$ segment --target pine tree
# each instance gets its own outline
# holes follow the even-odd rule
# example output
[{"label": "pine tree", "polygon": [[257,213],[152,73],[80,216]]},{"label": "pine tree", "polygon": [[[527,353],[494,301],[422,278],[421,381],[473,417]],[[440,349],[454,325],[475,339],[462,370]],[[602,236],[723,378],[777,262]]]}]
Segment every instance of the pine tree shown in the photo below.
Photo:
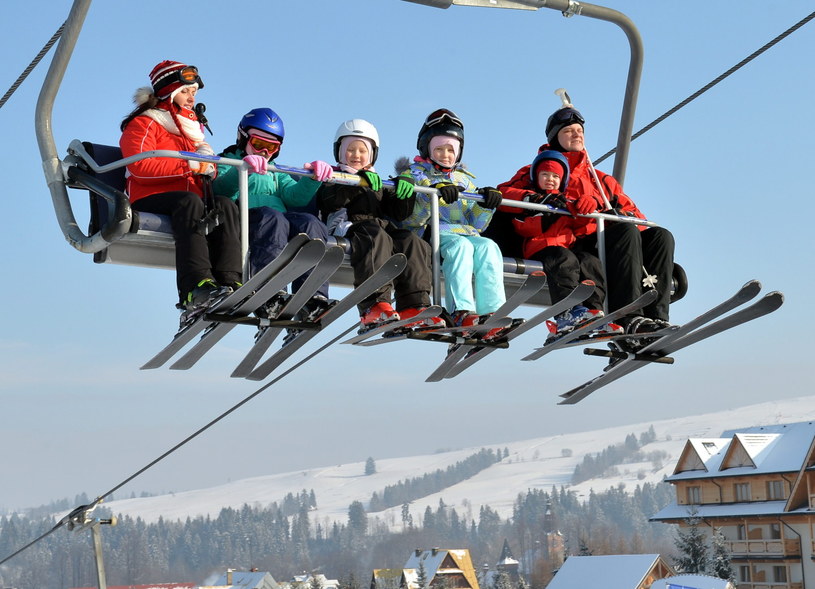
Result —
[{"label": "pine tree", "polygon": [[312,573],[310,580],[308,585],[309,589],[322,589],[323,585],[322,581],[318,578],[316,574]]},{"label": "pine tree", "polygon": [[677,537],[675,540],[675,544],[680,553],[679,557],[674,558],[675,563],[678,570],[684,573],[699,573],[703,574],[707,572],[709,567],[710,559],[704,533],[699,528],[700,519],[696,517],[695,513],[691,513],[690,517],[685,520],[688,525],[687,531],[683,532],[681,528],[677,531]]},{"label": "pine tree", "polygon": [[494,576],[491,589],[513,589],[511,581],[508,574],[504,571],[500,571]]},{"label": "pine tree", "polygon": [[423,561],[420,561],[417,576],[417,582],[419,589],[428,589],[428,582],[427,573]]},{"label": "pine tree", "polygon": [[365,468],[364,472],[365,476],[373,475],[377,472],[375,462],[372,457],[368,457],[365,464]]},{"label": "pine tree", "polygon": [[731,565],[730,554],[726,545],[726,539],[720,528],[714,528],[711,543],[712,543],[711,574],[719,578],[727,580],[731,582],[735,580],[735,573]]}]

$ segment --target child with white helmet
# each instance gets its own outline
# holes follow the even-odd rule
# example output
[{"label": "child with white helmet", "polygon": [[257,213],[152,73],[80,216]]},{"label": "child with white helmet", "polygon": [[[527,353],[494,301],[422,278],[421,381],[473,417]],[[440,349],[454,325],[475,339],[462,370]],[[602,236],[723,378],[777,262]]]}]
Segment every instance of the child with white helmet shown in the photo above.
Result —
[{"label": "child with white helmet", "polygon": [[[447,310],[453,314],[453,323],[458,326],[470,326],[479,323],[482,317],[492,314],[505,302],[503,275],[503,257],[496,243],[480,235],[488,225],[495,209],[502,201],[501,193],[493,187],[476,188],[473,175],[461,165],[464,142],[463,122],[451,111],[440,108],[429,115],[420,129],[417,141],[418,154],[408,169],[418,185],[436,187],[439,193],[439,226],[442,269],[445,279],[445,300]],[[430,217],[430,194],[419,193],[413,213],[399,225],[423,235]],[[458,199],[460,191],[477,192],[483,197],[482,201]]]},{"label": "child with white helmet", "polygon": [[[403,220],[413,212],[415,201],[414,182],[411,176],[405,175],[394,177],[394,188],[383,187],[382,180],[374,168],[379,148],[379,136],[375,126],[363,119],[351,119],[341,124],[337,130],[333,147],[337,171],[360,175],[360,185],[324,184],[317,193],[317,200],[322,216],[327,220],[344,209],[349,224],[344,235],[350,242],[355,287],[363,282],[377,270],[395,253],[403,253],[407,258],[407,267],[393,282],[385,285],[359,305],[363,331],[384,323],[413,317],[430,305],[430,246],[412,231],[396,227],[392,221]],[[409,327],[443,325],[441,318],[431,318]],[[391,290],[394,294],[396,309],[391,306]]]}]

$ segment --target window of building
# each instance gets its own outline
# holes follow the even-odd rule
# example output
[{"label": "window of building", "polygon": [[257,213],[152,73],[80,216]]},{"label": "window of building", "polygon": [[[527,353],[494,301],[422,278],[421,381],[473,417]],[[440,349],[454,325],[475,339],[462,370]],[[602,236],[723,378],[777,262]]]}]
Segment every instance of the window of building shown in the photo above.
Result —
[{"label": "window of building", "polygon": [[740,524],[736,526],[736,532],[738,541],[739,540],[746,540],[747,538],[746,532],[746,528],[744,524]]},{"label": "window of building", "polygon": [[784,500],[784,486],[783,481],[779,480],[773,481],[767,481],[767,496],[768,500]]},{"label": "window of building", "polygon": [[770,533],[769,538],[772,539],[782,539],[781,533],[781,529],[780,524],[774,523],[769,526]]},{"label": "window of building", "polygon": [[740,565],[739,568],[739,580],[742,582],[751,582],[750,565]]},{"label": "window of building", "polygon": [[787,583],[787,571],[785,566],[773,566],[773,581],[776,583]]},{"label": "window of building", "polygon": [[734,490],[735,500],[738,502],[743,502],[750,501],[751,499],[750,483],[735,483],[734,486]]},{"label": "window of building", "polygon": [[701,496],[700,487],[696,486],[687,487],[687,503],[697,505],[701,504]]}]

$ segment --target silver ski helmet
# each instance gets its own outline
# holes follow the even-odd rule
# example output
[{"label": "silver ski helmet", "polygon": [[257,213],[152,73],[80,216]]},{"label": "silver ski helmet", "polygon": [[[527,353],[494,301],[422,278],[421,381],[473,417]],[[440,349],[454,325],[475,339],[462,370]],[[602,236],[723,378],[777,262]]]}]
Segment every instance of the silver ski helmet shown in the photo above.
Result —
[{"label": "silver ski helmet", "polygon": [[377,160],[379,145],[379,136],[375,127],[369,122],[363,119],[354,118],[346,121],[341,124],[336,131],[333,148],[335,160],[340,163],[340,145],[344,137],[356,137],[368,139],[372,142],[373,146],[371,157],[370,165],[373,166]]},{"label": "silver ski helmet", "polygon": [[449,110],[441,108],[433,112],[427,117],[420,130],[417,140],[417,148],[421,157],[426,159],[430,159],[429,147],[430,139],[435,136],[450,136],[460,141],[460,149],[456,163],[460,163],[464,147],[464,129],[462,121],[456,114]]}]

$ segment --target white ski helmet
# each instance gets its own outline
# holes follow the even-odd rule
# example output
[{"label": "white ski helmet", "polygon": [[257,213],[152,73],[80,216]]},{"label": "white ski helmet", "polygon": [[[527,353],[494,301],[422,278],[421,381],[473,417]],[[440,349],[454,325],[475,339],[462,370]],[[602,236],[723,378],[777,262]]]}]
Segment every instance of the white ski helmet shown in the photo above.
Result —
[{"label": "white ski helmet", "polygon": [[363,119],[359,119],[355,118],[344,122],[340,125],[335,134],[334,149],[334,156],[336,161],[340,162],[340,146],[342,138],[351,136],[356,137],[366,138],[372,142],[373,146],[370,165],[373,165],[376,161],[378,155],[379,137],[377,130],[371,123]]}]

